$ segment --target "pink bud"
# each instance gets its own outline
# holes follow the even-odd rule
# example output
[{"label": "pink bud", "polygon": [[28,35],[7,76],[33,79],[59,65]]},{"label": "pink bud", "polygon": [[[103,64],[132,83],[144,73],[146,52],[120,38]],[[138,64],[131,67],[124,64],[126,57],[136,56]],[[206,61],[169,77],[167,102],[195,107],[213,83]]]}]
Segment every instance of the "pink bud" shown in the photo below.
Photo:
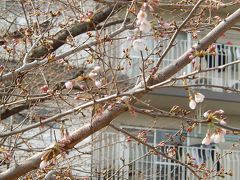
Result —
[{"label": "pink bud", "polygon": [[214,16],[214,18],[220,21],[221,21],[221,17],[219,16]]},{"label": "pink bud", "polygon": [[146,2],[143,3],[143,8],[146,8],[148,6]]},{"label": "pink bud", "polygon": [[151,28],[151,23],[150,25],[149,21],[145,20],[143,21],[141,21],[140,24],[139,28],[140,30],[141,31],[145,33],[146,33],[150,32]]},{"label": "pink bud", "polygon": [[93,16],[93,11],[88,11],[86,15],[90,17]]},{"label": "pink bud", "polygon": [[41,87],[40,90],[42,93],[47,93],[48,89],[49,90],[47,85],[45,85]]},{"label": "pink bud", "polygon": [[219,110],[220,114],[224,114],[224,110],[220,109]]},{"label": "pink bud", "polygon": [[208,145],[212,142],[211,141],[210,137],[207,136],[202,140],[202,144],[207,145]]},{"label": "pink bud", "polygon": [[205,137],[202,141],[202,144],[207,145],[209,145],[211,142],[210,133],[208,129]]},{"label": "pink bud", "polygon": [[53,90],[48,89],[47,92],[47,94],[53,94]]},{"label": "pink bud", "polygon": [[209,112],[210,111],[205,111],[207,112],[204,112],[203,116],[204,118],[208,118]]},{"label": "pink bud", "polygon": [[95,83],[96,87],[100,88],[102,85],[101,81],[95,81]]},{"label": "pink bud", "polygon": [[98,74],[94,72],[90,72],[88,76],[90,77],[88,78],[92,78],[90,79],[95,80],[97,78]]},{"label": "pink bud", "polygon": [[43,160],[44,161],[41,161],[39,168],[42,169],[46,168],[49,164],[47,161]]},{"label": "pink bud", "polygon": [[215,52],[216,46],[215,44],[212,44],[209,49],[209,52]]},{"label": "pink bud", "polygon": [[200,93],[196,93],[194,97],[195,97],[195,101],[198,103],[203,102],[205,97],[204,95]]},{"label": "pink bud", "polygon": [[137,15],[137,19],[140,20],[145,20],[147,18],[147,14],[142,10],[141,9]]},{"label": "pink bud", "polygon": [[74,97],[74,100],[78,100],[82,97],[79,95],[78,95]]},{"label": "pink bud", "polygon": [[82,84],[79,85],[81,86],[79,86],[81,90],[86,90],[87,89],[86,85]]},{"label": "pink bud", "polygon": [[224,114],[224,110],[220,109],[214,112],[216,114],[220,114],[220,115]]},{"label": "pink bud", "polygon": [[68,89],[72,89],[74,85],[75,84],[71,81],[67,81],[66,83],[65,81],[65,87]]},{"label": "pink bud", "polygon": [[196,102],[194,100],[190,100],[189,105],[190,108],[194,110],[196,107]]},{"label": "pink bud", "polygon": [[227,132],[226,129],[222,128],[220,129],[221,133],[221,134],[226,135]]},{"label": "pink bud", "polygon": [[194,57],[191,53],[191,55],[189,55],[189,59],[192,60],[194,59]]},{"label": "pink bud", "polygon": [[220,125],[224,125],[223,126],[227,125],[226,121],[225,120],[221,120],[220,123]]},{"label": "pink bud", "polygon": [[134,34],[137,34],[139,31],[139,29],[137,28],[134,29]]},{"label": "pink bud", "polygon": [[137,20],[136,23],[136,25],[140,26],[138,25],[140,25],[142,21],[141,20]]},{"label": "pink bud", "polygon": [[0,70],[3,70],[5,68],[4,65],[1,64],[0,66]]},{"label": "pink bud", "polygon": [[219,133],[214,133],[211,138],[212,140],[213,138],[213,142],[216,143],[216,144],[221,142],[221,137]]},{"label": "pink bud", "polygon": [[107,109],[109,110],[113,110],[114,106],[114,104],[109,104],[111,105],[108,105]]}]

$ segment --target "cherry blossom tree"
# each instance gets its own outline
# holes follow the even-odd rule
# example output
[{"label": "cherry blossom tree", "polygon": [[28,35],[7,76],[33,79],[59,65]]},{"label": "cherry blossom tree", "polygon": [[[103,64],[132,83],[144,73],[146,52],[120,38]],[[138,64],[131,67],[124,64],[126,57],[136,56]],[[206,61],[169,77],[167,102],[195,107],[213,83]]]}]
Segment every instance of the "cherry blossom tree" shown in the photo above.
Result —
[{"label": "cherry blossom tree", "polygon": [[[48,179],[56,169],[60,170],[60,177],[74,178],[71,172],[71,165],[64,164],[64,159],[73,150],[86,139],[102,129],[109,126],[125,135],[130,139],[148,147],[150,152],[172,160],[186,167],[198,178],[205,178],[230,173],[223,171],[217,174],[201,174],[200,170],[194,164],[191,156],[188,163],[179,161],[172,155],[175,151],[161,152],[158,148],[166,145],[163,141],[156,147],[151,145],[144,139],[146,132],[135,136],[111,123],[115,119],[125,112],[146,114],[152,116],[169,116],[185,121],[184,130],[190,131],[200,124],[212,124],[214,131],[208,130],[202,144],[208,145],[212,142],[216,143],[223,142],[226,131],[230,133],[239,132],[239,128],[228,126],[223,109],[206,111],[203,115],[203,119],[199,119],[189,116],[187,112],[193,110],[204,101],[205,95],[198,92],[189,84],[189,80],[200,73],[224,68],[240,62],[239,60],[213,68],[202,68],[196,63],[200,58],[210,54],[214,55],[216,48],[215,42],[228,30],[239,30],[236,25],[239,21],[240,17],[239,1],[233,0],[226,3],[219,1],[190,0],[167,4],[157,0],[138,1],[134,0],[114,1],[109,0],[81,1],[66,1],[62,0],[46,1],[18,0],[7,4],[1,16],[1,21],[7,25],[2,29],[1,48],[0,80],[1,114],[1,144],[0,148],[1,156],[1,165],[5,168],[0,175],[0,179],[30,178],[35,177]],[[174,82],[181,82],[186,91],[189,102],[189,109],[184,109],[173,105],[172,110],[159,112],[155,109],[141,109],[135,105],[146,94],[156,88],[167,86],[174,86]],[[164,59],[170,50],[175,46],[176,38],[182,32],[189,32],[197,42],[169,65],[162,67]],[[46,131],[53,131],[52,145],[47,145],[45,149],[33,150],[32,146],[38,146],[33,139],[46,136]],[[161,13],[161,9],[184,12],[171,21],[167,21]],[[206,12],[210,7],[217,12],[225,8],[234,9],[225,17],[214,16]],[[30,153],[29,158],[19,161],[17,150]],[[182,69],[190,64],[194,67],[193,71],[175,76]],[[139,67],[133,67],[133,50],[139,54]],[[150,49],[146,41],[149,37],[157,41],[156,47]],[[210,27],[208,32],[202,37],[198,36],[199,30]],[[127,74],[133,68],[140,70],[134,77]],[[75,126],[72,120],[77,117],[82,120]],[[154,55],[158,60],[152,64],[150,60]],[[237,92],[239,90],[218,86],[221,88]],[[162,41],[167,42],[167,47],[162,48]],[[22,144],[26,145],[24,149],[18,148]],[[63,158],[60,164],[59,157]],[[70,130],[73,126],[75,130]]]}]

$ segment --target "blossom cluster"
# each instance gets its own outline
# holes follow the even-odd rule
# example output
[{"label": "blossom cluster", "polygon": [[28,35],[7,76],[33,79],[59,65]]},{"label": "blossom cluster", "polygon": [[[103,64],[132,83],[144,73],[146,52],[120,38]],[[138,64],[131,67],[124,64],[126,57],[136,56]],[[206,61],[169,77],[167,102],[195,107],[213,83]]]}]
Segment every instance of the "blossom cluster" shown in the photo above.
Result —
[{"label": "blossom cluster", "polygon": [[[216,131],[212,135],[210,134],[210,130],[208,130],[205,137],[202,141],[202,144],[208,145],[212,142],[214,143],[218,143],[225,142],[224,134],[225,136],[226,134],[226,129],[222,128],[218,128],[214,130]],[[221,109],[217,110],[212,112],[211,110],[206,111],[203,115],[204,118],[208,118],[207,119],[209,122],[216,121],[221,125],[224,126],[227,124],[225,120],[226,119],[224,115],[224,111]]]},{"label": "blossom cluster", "polygon": [[70,144],[71,142],[71,140],[68,132],[66,128],[65,131],[63,127],[60,128],[61,134],[62,139],[57,143],[53,146],[53,148],[48,151],[41,157],[41,161],[39,167],[40,169],[44,169],[51,165],[52,163],[52,165],[56,164],[57,159],[56,158],[57,154],[60,153],[64,159],[65,157],[66,159],[66,153],[67,153],[65,149],[66,145]]},{"label": "blossom cluster", "polygon": [[[103,85],[102,84],[101,80],[99,80],[100,75],[100,71],[101,67],[99,66],[95,66],[93,70],[88,74],[88,77],[93,81],[94,81],[95,86],[99,88]],[[65,83],[65,87],[68,89],[72,89],[76,82],[74,80],[70,80],[66,82]],[[85,89],[82,87],[82,88],[80,87],[81,89]]]},{"label": "blossom cluster", "polygon": [[207,145],[211,144],[209,143],[214,143],[219,144],[217,143],[225,142],[225,138],[224,135],[226,135],[226,130],[222,128],[218,128],[211,136],[211,134],[209,130],[207,131],[206,135],[202,141],[202,144]]},{"label": "blossom cluster", "polygon": [[141,9],[137,15],[137,19],[136,23],[138,27],[141,32],[146,33],[150,32],[151,28],[151,24],[150,23],[147,19],[147,14],[144,9]]},{"label": "blossom cluster", "polygon": [[90,79],[94,81],[95,86],[99,88],[102,86],[102,81],[99,79],[101,67],[99,66],[95,66],[93,70],[88,74],[90,75],[88,75]]},{"label": "blossom cluster", "polygon": [[[144,3],[141,9],[138,13],[137,15],[137,19],[136,23],[137,27],[134,31],[137,33],[140,32],[144,33],[148,33],[150,32],[152,28],[151,29],[151,25],[150,23],[147,19],[146,7],[148,7],[149,6],[145,3]],[[134,50],[138,50],[142,51],[144,50],[146,46],[144,40],[141,38],[137,38],[133,41],[132,45]]]},{"label": "blossom cluster", "polygon": [[198,102],[199,103],[200,103],[204,101],[205,96],[202,94],[198,92],[199,93],[195,93],[194,95],[194,99],[191,95],[190,98],[188,99],[190,99],[189,103],[189,107],[192,109],[195,109]]},{"label": "blossom cluster", "polygon": [[188,58],[190,59],[193,66],[195,65],[195,58],[198,57],[202,58],[203,57],[207,55],[214,55],[215,57],[216,53],[216,46],[215,44],[211,44],[208,48],[209,49],[205,50],[197,51],[193,46],[189,54]]}]

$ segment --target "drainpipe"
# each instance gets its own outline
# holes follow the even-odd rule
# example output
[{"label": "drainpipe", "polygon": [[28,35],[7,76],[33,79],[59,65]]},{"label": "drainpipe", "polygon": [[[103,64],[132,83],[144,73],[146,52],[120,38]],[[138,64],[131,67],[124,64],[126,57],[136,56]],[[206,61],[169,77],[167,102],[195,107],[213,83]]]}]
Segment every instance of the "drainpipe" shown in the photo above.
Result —
[{"label": "drainpipe", "polygon": [[[191,33],[187,33],[187,49],[190,49],[192,46],[192,37]],[[192,64],[191,63],[187,65],[187,73],[190,73],[192,70]]]}]

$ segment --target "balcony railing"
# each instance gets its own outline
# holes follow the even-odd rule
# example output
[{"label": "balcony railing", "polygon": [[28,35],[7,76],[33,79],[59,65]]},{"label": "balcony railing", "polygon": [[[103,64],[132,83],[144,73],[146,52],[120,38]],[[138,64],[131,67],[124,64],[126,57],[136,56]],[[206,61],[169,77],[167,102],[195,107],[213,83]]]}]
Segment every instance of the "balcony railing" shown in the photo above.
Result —
[{"label": "balcony railing", "polygon": [[[220,69],[216,69],[211,71],[200,73],[196,75],[195,79],[190,81],[189,83],[194,84],[204,84],[209,85],[207,89],[211,89],[215,91],[222,91],[221,87],[228,87],[238,89],[240,89],[240,65],[239,63]],[[216,44],[216,55],[207,55],[201,58],[196,58],[195,61],[196,61],[195,65],[198,66],[200,65],[201,69],[212,68],[216,68],[220,66],[235,62],[235,61],[240,60],[240,46],[220,44]],[[176,44],[169,52],[164,59],[161,65],[160,69],[168,65],[179,57],[194,44],[194,42],[190,42],[186,40],[178,40]],[[138,53],[133,53],[131,72],[127,67],[129,76],[134,77],[142,74],[140,69],[142,66],[141,58],[137,54]],[[185,72],[186,74],[194,70],[192,64],[190,64],[184,68],[177,73],[174,77],[181,75]],[[150,67],[153,67],[159,58],[155,56],[152,56],[151,59],[153,63]],[[167,42],[164,42],[162,50],[167,46]],[[154,47],[155,45],[149,44],[150,47]],[[179,82],[181,85],[182,83],[180,80]],[[219,85],[219,88],[215,87]]]},{"label": "balcony railing", "polygon": [[[102,139],[95,145],[95,150],[93,154],[92,165],[92,171],[93,179],[120,179],[141,180],[145,179],[158,180],[185,180],[189,179],[193,180],[198,178],[193,175],[186,167],[176,163],[174,161],[152,154],[147,147],[132,141],[133,142],[126,142],[124,137],[123,137],[118,134],[110,133],[106,133],[101,136]],[[212,148],[177,146],[173,157],[186,164],[189,155],[194,158],[193,163],[199,166],[205,164],[206,168],[210,169],[215,175],[222,167],[226,170],[231,170],[233,174],[233,177],[225,175],[225,179],[237,179],[240,175],[239,167],[240,165],[240,151],[217,150]],[[165,146],[159,150],[165,153],[174,146]],[[222,159],[217,160],[218,155],[222,155]],[[219,179],[219,177],[215,177],[215,179]]]}]

